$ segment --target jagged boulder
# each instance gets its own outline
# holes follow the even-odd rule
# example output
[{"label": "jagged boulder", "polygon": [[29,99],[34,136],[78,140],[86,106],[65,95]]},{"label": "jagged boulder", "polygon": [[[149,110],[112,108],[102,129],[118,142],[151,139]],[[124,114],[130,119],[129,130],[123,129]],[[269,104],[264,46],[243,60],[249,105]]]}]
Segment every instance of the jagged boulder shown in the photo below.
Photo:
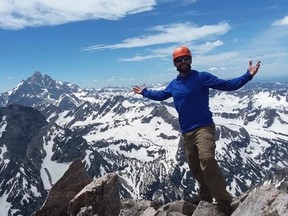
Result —
[{"label": "jagged boulder", "polygon": [[213,204],[212,204],[204,201],[200,201],[200,202],[195,210],[191,216],[226,216],[218,210]]},{"label": "jagged boulder", "polygon": [[196,207],[197,206],[192,203],[183,200],[179,200],[177,201],[171,202],[158,209],[158,212],[165,212],[163,211],[170,212],[178,212],[184,215],[193,215],[191,214],[195,211]]},{"label": "jagged boulder", "polygon": [[224,216],[216,207],[216,206],[208,202],[202,201],[197,206],[189,201],[181,200],[177,200],[166,204],[159,207],[155,202],[149,202],[142,200],[143,201],[127,200],[121,203],[123,207],[120,212],[119,216]]},{"label": "jagged boulder", "polygon": [[197,206],[189,202],[183,200],[179,200],[160,206],[158,206],[162,204],[157,201],[153,201],[141,200],[138,201],[130,199],[128,200],[123,200],[122,203],[122,208],[120,213],[119,216],[183,216],[192,215],[192,214],[196,207]]},{"label": "jagged boulder", "polygon": [[250,191],[245,193],[242,195],[243,199],[239,201],[239,204],[234,212],[231,216],[251,216],[249,215],[258,216],[284,216],[288,215],[288,169],[283,169],[278,172],[273,178],[266,181],[262,184],[256,187]]},{"label": "jagged boulder", "polygon": [[64,174],[55,184],[50,191],[47,199],[41,209],[33,213],[32,216],[67,216],[67,207],[69,203],[78,192],[80,191],[88,184],[92,181],[92,178],[87,175],[85,169],[84,165],[80,159],[75,159]]},{"label": "jagged boulder", "polygon": [[77,216],[80,211],[82,210],[84,216],[83,208],[85,208],[91,213],[92,210],[93,215],[106,216],[104,215],[111,216],[118,215],[120,211],[121,207],[120,197],[119,194],[117,181],[118,177],[115,173],[109,173],[104,176],[100,178],[93,181],[81,190],[70,202],[68,206],[68,210],[67,211],[69,216]]}]

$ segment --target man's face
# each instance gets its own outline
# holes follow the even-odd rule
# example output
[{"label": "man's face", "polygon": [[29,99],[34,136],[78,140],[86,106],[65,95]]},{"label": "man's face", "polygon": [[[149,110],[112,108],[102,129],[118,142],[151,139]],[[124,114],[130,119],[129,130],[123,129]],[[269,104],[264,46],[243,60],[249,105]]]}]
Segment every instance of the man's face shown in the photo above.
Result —
[{"label": "man's face", "polygon": [[192,60],[190,56],[181,56],[174,59],[174,65],[180,73],[186,73],[190,71],[191,70],[191,66]]}]

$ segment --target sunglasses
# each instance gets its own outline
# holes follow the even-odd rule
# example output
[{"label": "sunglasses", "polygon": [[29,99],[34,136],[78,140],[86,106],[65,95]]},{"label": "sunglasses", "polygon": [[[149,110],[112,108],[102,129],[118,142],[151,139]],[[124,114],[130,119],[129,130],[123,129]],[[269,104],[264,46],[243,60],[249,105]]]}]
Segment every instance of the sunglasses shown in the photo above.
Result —
[{"label": "sunglasses", "polygon": [[181,56],[183,57],[179,57],[174,60],[175,63],[179,63],[183,61],[183,60],[186,61],[190,61],[191,59],[191,57],[189,56]]}]

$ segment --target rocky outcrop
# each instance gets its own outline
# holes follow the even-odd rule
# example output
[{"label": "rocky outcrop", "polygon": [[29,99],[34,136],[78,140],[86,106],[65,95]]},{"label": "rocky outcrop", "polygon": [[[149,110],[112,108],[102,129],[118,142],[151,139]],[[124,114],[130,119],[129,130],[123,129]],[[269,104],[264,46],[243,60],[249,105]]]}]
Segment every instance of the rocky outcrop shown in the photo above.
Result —
[{"label": "rocky outcrop", "polygon": [[[119,176],[115,173],[109,173],[99,178],[92,181],[84,172],[84,166],[80,160],[75,160],[64,175],[54,186],[50,192],[47,200],[43,207],[32,216],[114,216],[225,216],[216,207],[215,205],[202,201],[197,206],[189,201],[179,200],[164,204],[159,200],[152,201],[146,200],[123,199],[120,197],[118,188],[119,184]],[[264,216],[273,215],[281,216],[288,215],[288,169],[284,169],[274,176],[238,197],[234,198],[232,205],[232,216]]]},{"label": "rocky outcrop", "polygon": [[84,214],[83,208],[87,209],[94,214],[101,215],[118,215],[121,209],[121,205],[119,193],[117,185],[117,181],[118,177],[115,173],[110,173],[92,182],[81,190],[69,203],[67,211],[69,216],[79,216],[78,214],[81,210]]},{"label": "rocky outcrop", "polygon": [[78,192],[80,191],[88,184],[92,181],[92,178],[87,175],[85,169],[84,164],[78,159],[71,164],[69,168],[64,174],[56,183],[52,188],[49,193],[48,197],[41,209],[32,214],[32,216],[63,216],[67,215],[67,207],[69,203]]},{"label": "rocky outcrop", "polygon": [[236,209],[233,214],[233,216],[251,216],[249,215],[258,216],[273,216],[271,215],[279,216],[283,216],[288,215],[288,169],[283,169],[276,175],[268,179],[250,191],[245,193],[239,197],[240,201],[239,201]]}]

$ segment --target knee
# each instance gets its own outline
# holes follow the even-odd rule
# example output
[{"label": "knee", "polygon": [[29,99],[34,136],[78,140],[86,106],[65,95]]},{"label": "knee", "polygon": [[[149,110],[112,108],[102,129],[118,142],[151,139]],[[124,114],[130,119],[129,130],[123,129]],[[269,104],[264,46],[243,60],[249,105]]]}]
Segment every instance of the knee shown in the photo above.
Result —
[{"label": "knee", "polygon": [[206,169],[209,169],[210,171],[211,167],[215,167],[215,166],[217,163],[213,155],[205,155],[205,157],[198,158],[200,159],[200,167],[202,171]]},{"label": "knee", "polygon": [[214,157],[215,159],[215,155],[211,152],[207,152],[199,154],[199,160],[202,161],[215,160]]}]

